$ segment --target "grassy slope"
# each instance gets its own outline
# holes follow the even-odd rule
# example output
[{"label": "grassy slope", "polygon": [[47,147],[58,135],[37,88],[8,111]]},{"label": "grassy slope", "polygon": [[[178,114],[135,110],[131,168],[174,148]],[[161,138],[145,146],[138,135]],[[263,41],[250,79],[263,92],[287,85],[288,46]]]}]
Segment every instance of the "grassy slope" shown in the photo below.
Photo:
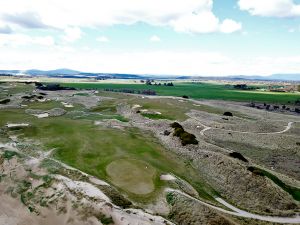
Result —
[{"label": "grassy slope", "polygon": [[[109,177],[106,173],[106,166],[113,161],[119,159],[134,159],[142,161],[152,166],[158,171],[158,175],[161,173],[173,173],[191,183],[198,191],[201,197],[212,200],[211,195],[215,194],[213,190],[204,183],[201,177],[191,165],[181,160],[180,157],[166,150],[150,133],[142,132],[136,129],[129,129],[125,132],[120,130],[98,127],[88,120],[73,120],[66,117],[61,117],[38,119],[32,116],[24,114],[23,110],[11,110],[1,110],[0,117],[0,126],[5,125],[8,121],[14,123],[29,122],[32,126],[23,129],[19,131],[24,137],[39,141],[46,150],[56,148],[55,155],[56,158],[72,166],[102,179],[110,181]],[[150,199],[166,184],[157,177],[153,180],[156,188],[156,193],[152,193],[141,198],[137,196],[127,193],[133,199],[139,201]]]},{"label": "grassy slope", "polygon": [[300,99],[300,94],[286,93],[279,93],[247,91],[240,91],[226,88],[224,85],[220,85],[204,83],[195,84],[189,83],[185,83],[177,84],[173,87],[159,86],[148,86],[140,84],[115,84],[93,83],[63,83],[64,86],[80,88],[85,89],[98,89],[102,90],[107,88],[116,89],[126,89],[143,90],[148,89],[155,90],[158,95],[169,96],[180,96],[187,95],[192,98],[199,99],[218,99],[223,100],[246,101],[266,102],[271,103],[282,103],[286,104],[290,101],[293,102],[298,99]]},{"label": "grassy slope", "polygon": [[271,173],[265,170],[255,167],[253,167],[255,170],[259,175],[268,177],[271,180],[276,184],[282,188],[285,191],[292,195],[292,196],[295,200],[300,201],[300,189],[296,187],[291,186],[287,184],[286,184],[278,178],[278,177]]}]

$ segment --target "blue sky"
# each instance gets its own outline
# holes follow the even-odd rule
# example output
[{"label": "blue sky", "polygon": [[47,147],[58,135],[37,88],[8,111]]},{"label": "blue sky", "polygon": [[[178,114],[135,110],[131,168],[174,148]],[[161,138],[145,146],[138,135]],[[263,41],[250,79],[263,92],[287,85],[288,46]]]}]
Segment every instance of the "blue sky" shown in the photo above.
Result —
[{"label": "blue sky", "polygon": [[141,74],[208,75],[212,76],[235,75],[267,75],[275,73],[300,73],[300,0],[166,0],[162,1],[154,0],[80,0],[76,1],[66,0],[26,0],[12,0],[8,1],[0,1],[0,69],[45,69],[68,68],[90,72],[133,73]]}]

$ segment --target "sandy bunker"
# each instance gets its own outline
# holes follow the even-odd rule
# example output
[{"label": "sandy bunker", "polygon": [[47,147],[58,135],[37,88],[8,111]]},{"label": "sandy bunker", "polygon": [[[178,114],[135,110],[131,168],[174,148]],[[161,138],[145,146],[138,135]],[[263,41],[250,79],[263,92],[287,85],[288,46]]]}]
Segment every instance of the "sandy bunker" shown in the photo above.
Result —
[{"label": "sandy bunker", "polygon": [[111,180],[113,184],[131,193],[139,195],[143,195],[148,194],[154,191],[155,187],[154,186],[153,179],[155,178],[156,170],[151,166],[141,161],[135,160],[124,159],[120,159],[112,162],[106,167],[106,171]]}]

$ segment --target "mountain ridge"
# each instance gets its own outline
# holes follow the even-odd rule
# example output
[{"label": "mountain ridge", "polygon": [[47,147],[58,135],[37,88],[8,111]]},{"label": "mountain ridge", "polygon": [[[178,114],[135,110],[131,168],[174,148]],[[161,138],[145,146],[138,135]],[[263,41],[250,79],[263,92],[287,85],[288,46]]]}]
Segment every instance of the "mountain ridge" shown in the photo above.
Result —
[{"label": "mountain ridge", "polygon": [[239,75],[217,76],[188,76],[154,75],[148,75],[121,73],[95,73],[83,72],[75,70],[64,68],[52,70],[40,70],[36,69],[24,70],[0,70],[0,74],[20,75],[41,76],[67,77],[82,78],[94,77],[97,78],[107,78],[130,79],[153,79],[157,78],[162,79],[211,79],[218,80],[222,79],[237,80],[264,80],[268,81],[272,80],[281,81],[300,81],[300,73],[289,73],[285,74],[283,73],[273,74],[268,76],[254,75]]}]

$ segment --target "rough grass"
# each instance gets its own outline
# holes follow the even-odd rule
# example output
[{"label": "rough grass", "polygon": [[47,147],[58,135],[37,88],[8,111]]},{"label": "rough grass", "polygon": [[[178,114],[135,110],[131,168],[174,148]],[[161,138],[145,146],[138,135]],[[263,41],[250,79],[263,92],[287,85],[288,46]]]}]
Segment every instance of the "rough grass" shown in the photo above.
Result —
[{"label": "rough grass", "polygon": [[173,119],[168,116],[162,115],[164,114],[159,114],[145,113],[141,113],[141,115],[147,118],[155,120],[164,119],[172,120]]},{"label": "rough grass", "polygon": [[223,112],[222,110],[217,108],[200,104],[194,104],[191,102],[186,100],[182,100],[166,98],[147,98],[135,97],[133,96],[125,102],[129,103],[127,104],[133,105],[137,104],[141,106],[143,110],[146,109],[152,111],[156,111],[162,113],[152,116],[147,117],[153,119],[164,119],[184,121],[184,120],[188,119],[187,113],[192,109],[216,114],[222,114]]},{"label": "rough grass", "polygon": [[205,83],[176,83],[174,87],[160,86],[150,86],[138,84],[118,84],[96,83],[64,83],[63,86],[72,87],[83,89],[96,89],[103,90],[108,88],[115,89],[124,89],[143,90],[148,89],[155,90],[158,95],[167,96],[179,96],[187,95],[192,98],[197,99],[217,99],[222,100],[245,101],[247,102],[252,101],[257,102],[278,103],[287,104],[290,100],[290,102],[294,102],[300,98],[300,94],[294,93],[282,93],[270,92],[248,91],[241,91],[229,88],[224,85],[211,84]]},{"label": "rough grass", "polygon": [[278,177],[271,173],[265,170],[255,167],[250,167],[247,169],[256,175],[263,176],[264,176],[268,178],[274,182],[274,183],[280,187],[285,191],[289,193],[295,200],[300,201],[300,189],[295,187],[289,186],[291,185],[286,184],[278,178]]}]

